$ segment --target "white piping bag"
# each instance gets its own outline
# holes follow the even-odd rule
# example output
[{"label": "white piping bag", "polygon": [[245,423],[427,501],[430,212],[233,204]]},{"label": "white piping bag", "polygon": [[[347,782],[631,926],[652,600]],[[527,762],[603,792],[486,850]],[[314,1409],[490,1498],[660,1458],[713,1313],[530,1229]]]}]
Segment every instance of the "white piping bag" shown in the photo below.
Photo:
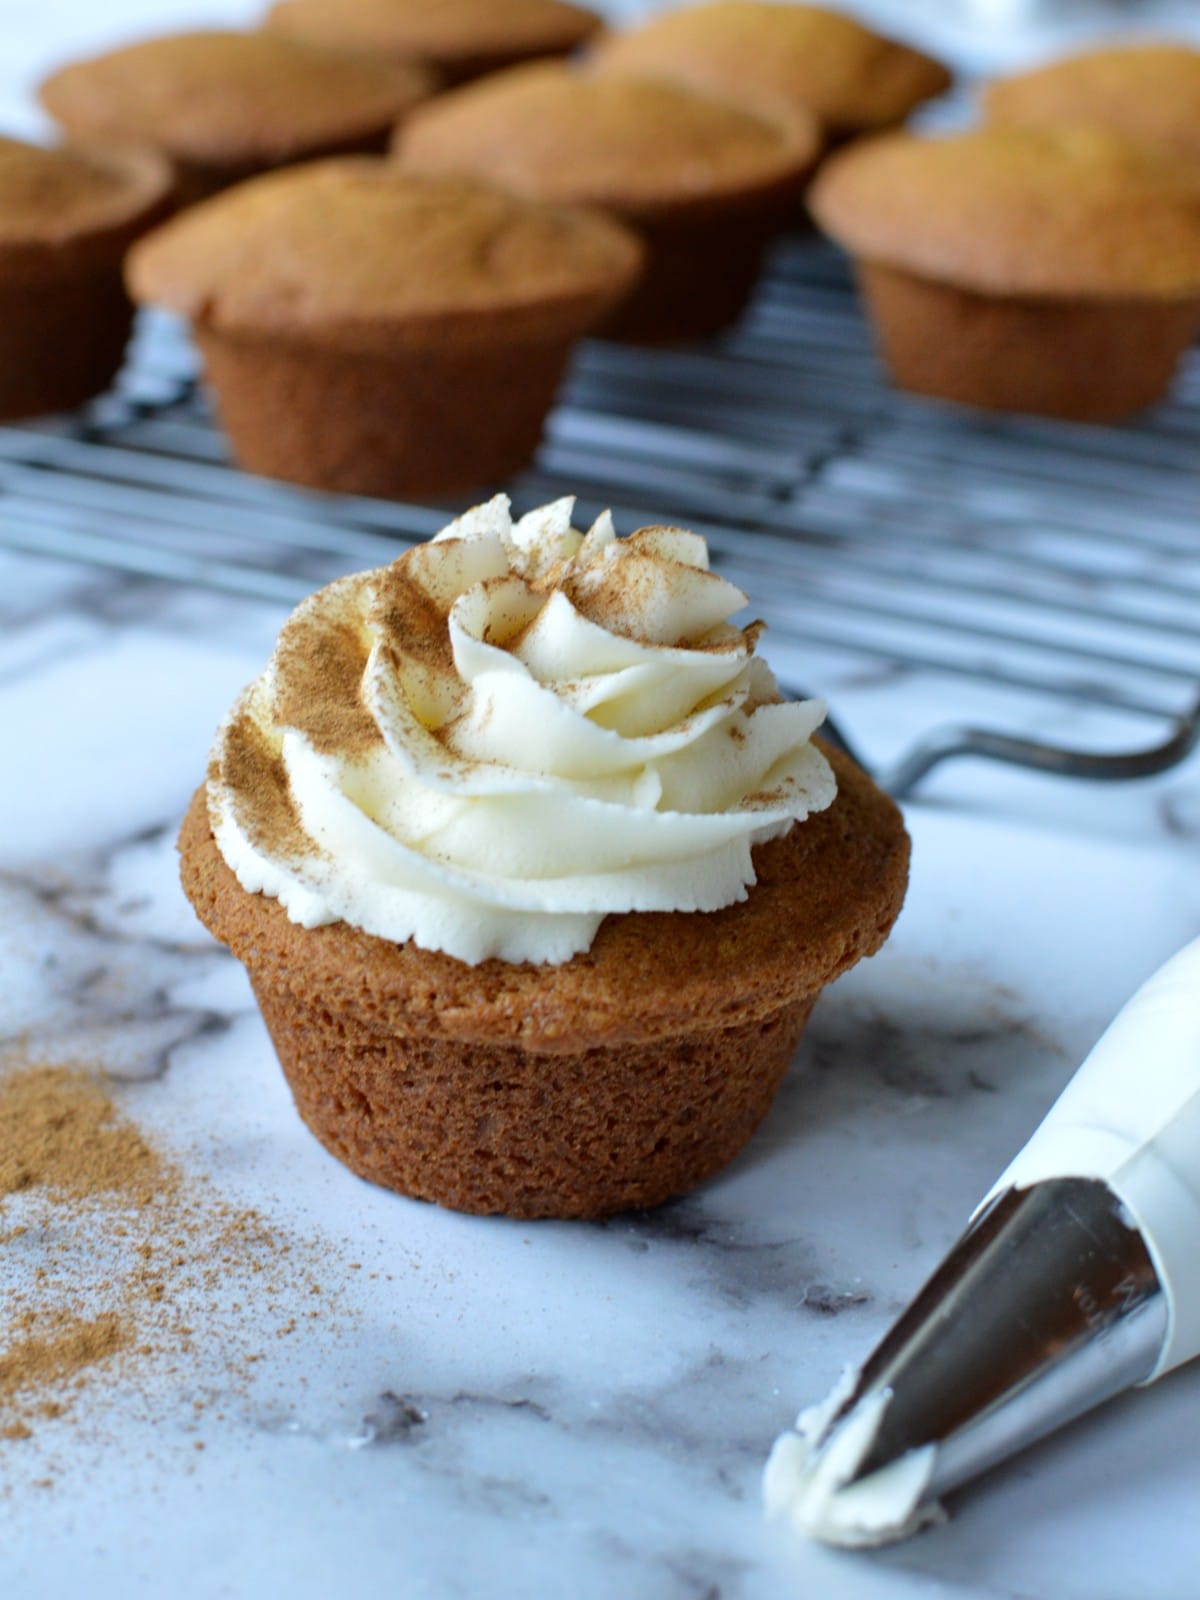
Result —
[{"label": "white piping bag", "polygon": [[844,1546],[876,1545],[903,1537],[942,1515],[940,1497],[1121,1391],[1148,1383],[1200,1354],[1200,943],[1196,940],[1150,979],[1116,1018],[1029,1141],[977,1209],[965,1233],[860,1371],[849,1374],[824,1404],[804,1413],[771,1452],[763,1484],[769,1513],[787,1517],[808,1536]]}]

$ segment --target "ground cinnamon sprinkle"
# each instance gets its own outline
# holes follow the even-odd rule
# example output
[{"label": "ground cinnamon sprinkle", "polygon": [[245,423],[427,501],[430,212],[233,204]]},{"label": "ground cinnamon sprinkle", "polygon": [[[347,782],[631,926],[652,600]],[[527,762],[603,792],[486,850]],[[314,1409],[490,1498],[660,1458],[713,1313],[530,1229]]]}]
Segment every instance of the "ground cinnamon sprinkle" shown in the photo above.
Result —
[{"label": "ground cinnamon sprinkle", "polygon": [[[20,1393],[68,1378],[126,1348],[131,1342],[131,1330],[126,1320],[113,1313],[106,1313],[90,1320],[63,1314],[52,1320],[50,1331],[21,1338],[0,1356],[0,1407]],[[31,1313],[25,1313],[15,1320],[17,1327],[37,1328],[39,1320]],[[29,1436],[28,1423],[18,1422],[16,1437]]]},{"label": "ground cinnamon sprinkle", "polygon": [[0,1080],[0,1199],[35,1185],[73,1196],[119,1195],[138,1204],[147,1204],[166,1186],[173,1187],[177,1181],[133,1125],[118,1118],[114,1106],[100,1085],[83,1073],[60,1067],[45,1067],[21,1071]]},{"label": "ground cinnamon sprinkle", "polygon": [[[194,1376],[192,1357],[202,1354],[223,1385],[234,1386],[257,1359],[263,1317],[278,1308],[279,1338],[294,1327],[294,1293],[305,1253],[299,1242],[280,1235],[256,1210],[230,1206],[156,1150],[141,1130],[121,1114],[99,1076],[63,1066],[0,1065],[0,1446],[19,1448],[47,1421],[82,1412],[81,1400],[100,1383],[133,1376],[143,1397],[155,1372],[166,1376],[165,1404],[182,1392],[189,1408],[201,1409],[188,1387]],[[252,1294],[255,1317],[245,1322],[239,1313]]]}]

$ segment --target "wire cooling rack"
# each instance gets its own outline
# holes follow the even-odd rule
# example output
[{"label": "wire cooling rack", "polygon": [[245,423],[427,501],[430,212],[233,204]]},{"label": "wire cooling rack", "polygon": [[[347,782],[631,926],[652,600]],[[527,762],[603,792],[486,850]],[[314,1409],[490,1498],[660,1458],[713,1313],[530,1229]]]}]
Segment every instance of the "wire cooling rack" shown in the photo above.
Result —
[{"label": "wire cooling rack", "polygon": [[[791,687],[823,693],[822,662],[884,674],[917,674],[958,709],[973,686],[986,706],[994,690],[1053,709],[1061,726],[1107,711],[1122,731],[1119,747],[1085,750],[1023,737],[1014,726],[945,725],[919,740],[876,776],[902,794],[942,761],[964,753],[1079,778],[1129,778],[1166,770],[1200,743],[1200,354],[1184,367],[1171,402],[1135,426],[1113,429],[974,415],[895,394],[882,380],[844,261],[815,238],[784,243],[739,329],[716,344],[666,352],[593,344],[582,349],[534,465],[508,487],[519,509],[576,493],[582,520],[611,506],[623,531],[647,522],[684,522],[707,535],[716,567],[747,590],[772,629],[772,648],[797,662]],[[144,318],[117,389],[77,416],[0,429],[0,544],[289,605],[336,574],[382,562],[443,525],[453,507],[328,496],[256,479],[233,468],[196,377],[194,355],[181,329],[164,319]]]}]

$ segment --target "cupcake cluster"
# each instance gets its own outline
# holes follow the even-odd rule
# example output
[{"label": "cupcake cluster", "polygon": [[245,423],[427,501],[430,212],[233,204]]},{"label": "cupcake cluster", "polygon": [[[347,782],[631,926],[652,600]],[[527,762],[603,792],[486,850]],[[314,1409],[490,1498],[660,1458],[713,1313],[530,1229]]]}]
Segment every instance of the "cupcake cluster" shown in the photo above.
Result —
[{"label": "cupcake cluster", "polygon": [[[983,126],[943,138],[904,131],[906,120],[952,85],[943,64],[836,11],[769,0],[706,0],[612,32],[590,11],[556,0],[277,0],[256,32],[199,32],[150,39],[62,67],[41,85],[41,101],[72,143],[53,153],[7,143],[0,159],[0,293],[5,361],[0,406],[7,417],[77,404],[112,381],[131,320],[119,267],[127,247],[171,208],[193,210],[137,255],[127,278],[136,299],[190,315],[235,455],[250,470],[342,492],[406,496],[454,493],[503,478],[530,458],[574,341],[584,335],[650,344],[711,337],[739,317],[772,238],[811,219],[853,255],[886,362],[899,386],[973,406],[1116,421],[1159,399],[1200,322],[1200,219],[1196,203],[1200,51],[1161,44],[1095,51],[988,87]],[[47,366],[31,354],[50,343],[57,355]]]},{"label": "cupcake cluster", "polygon": [[887,365],[902,388],[972,406],[1087,421],[1120,421],[1164,397],[1180,357],[1200,328],[1200,51],[1173,45],[1132,45],[1077,56],[986,87],[981,125],[947,138],[888,135],[844,151],[821,172],[809,199],[818,224],[853,255]]},{"label": "cupcake cluster", "polygon": [[[169,176],[170,205],[182,213],[134,254],[125,277],[135,299],[189,316],[235,457],[250,470],[334,491],[403,497],[451,494],[503,479],[530,459],[575,339],[584,335],[654,344],[712,336],[739,316],[773,237],[805,222],[805,188],[832,148],[898,123],[950,84],[942,65],[833,11],[744,0],[696,5],[623,34],[604,31],[596,14],[559,0],[277,0],[256,32],[196,32],[153,38],[61,67],[40,86],[42,104],[75,145],[107,153],[137,149]],[[112,359],[76,388],[35,387],[23,410],[77,403],[110,383],[130,321],[121,289],[103,323]],[[166,202],[142,213],[141,230],[161,219]],[[7,213],[0,169],[0,228]]]}]

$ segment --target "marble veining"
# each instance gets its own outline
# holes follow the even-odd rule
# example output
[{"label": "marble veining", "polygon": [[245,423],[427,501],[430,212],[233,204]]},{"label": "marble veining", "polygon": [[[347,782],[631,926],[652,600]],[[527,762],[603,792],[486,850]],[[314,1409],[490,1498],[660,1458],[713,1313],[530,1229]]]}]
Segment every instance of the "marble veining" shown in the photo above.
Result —
[{"label": "marble veining", "polygon": [[[812,1548],[761,1519],[758,1475],[774,1435],[871,1346],[930,1270],[1123,999],[1169,953],[1200,932],[1200,757],[1151,782],[1084,789],[967,763],[941,771],[908,813],[915,844],[912,896],[889,947],[823,997],[773,1111],[744,1157],[698,1193],[657,1211],[575,1226],[458,1217],[364,1186],[323,1153],[296,1118],[241,968],[203,934],[176,884],[173,838],[221,714],[267,657],[283,608],[0,551],[0,1057],[86,1063],[109,1077],[121,1108],[224,1205],[255,1208],[267,1230],[296,1241],[293,1277],[268,1298],[242,1276],[188,1303],[198,1331],[193,1359],[87,1386],[72,1414],[0,1447],[0,1593],[15,1600],[375,1596],[680,1600],[917,1600],[1195,1600],[1200,1371],[1186,1370],[1070,1430],[958,1499],[951,1522],[899,1550],[855,1559]],[[869,411],[849,422],[810,415],[794,428],[747,415],[764,518],[798,494],[815,542],[854,518],[885,530],[905,515],[897,484],[953,471],[969,496],[978,548],[1026,545],[1061,564],[1061,592],[1082,607],[1144,579],[1191,582],[1197,570],[1187,482],[1141,546],[1102,542],[1137,509],[1137,463],[1084,459],[1097,525],[1043,527],[1034,502],[985,473],[996,429],[958,429],[955,461],[940,460],[920,416],[895,427]],[[854,743],[882,762],[936,721],[986,721],[1084,745],[1132,737],[1119,717],[811,645],[766,649],[787,683],[821,683]],[[168,20],[163,0],[121,0],[116,10],[0,2],[4,126],[39,127],[24,86],[71,42],[79,50]],[[42,1265],[44,1235],[6,1239],[0,1211],[0,1308]],[[1008,53],[1073,33],[1051,7]],[[236,525],[197,529],[197,554],[235,549]],[[315,582],[314,557],[296,549],[277,570]],[[244,21],[256,7],[205,5],[207,21]],[[964,39],[963,7],[941,16],[946,38]],[[895,21],[912,9],[881,0],[863,9]],[[244,1362],[235,1370],[223,1331],[233,1327]],[[949,530],[930,500],[929,540]]]},{"label": "marble veining", "polygon": [[177,1049],[225,1033],[235,1012],[180,999],[174,991],[181,986],[195,996],[205,976],[227,977],[226,964],[206,940],[189,928],[182,940],[153,930],[153,902],[147,895],[115,890],[110,875],[149,853],[158,867],[166,830],[154,826],[66,871],[58,864],[45,873],[0,870],[0,918],[10,930],[22,930],[8,959],[7,985],[14,998],[0,1017],[0,1053],[23,1051],[42,1059],[99,1059],[110,1077],[148,1079],[165,1074]]},{"label": "marble veining", "polygon": [[[194,1371],[89,1389],[83,1418],[0,1448],[0,1576],[13,1596],[154,1594],[165,1570],[191,1595],[368,1595],[385,1583],[419,1595],[715,1596],[743,1600],[801,1591],[900,1600],[911,1593],[1068,1600],[1179,1600],[1193,1592],[1189,1520],[1176,1508],[1200,1486],[1200,1460],[1186,1424],[1191,1372],[1054,1442],[962,1501],[954,1520],[902,1552],[854,1562],[806,1547],[760,1518],[757,1476],[773,1435],[869,1346],[912,1293],[1123,997],[1158,960],[1200,929],[1200,885],[1189,870],[1197,766],[1105,797],[1103,829],[1088,829],[1088,807],[1029,777],[985,785],[964,769],[909,814],[916,844],[912,897],[890,946],[824,997],[772,1114],[745,1156],[705,1190],[660,1210],[589,1225],[524,1225],[451,1216],[359,1184],[319,1150],[295,1117],[241,969],[203,935],[175,882],[174,832],[227,699],[261,664],[280,610],[112,580],[98,621],[95,584],[57,563],[9,557],[2,605],[19,615],[0,641],[0,728],[21,757],[0,846],[0,1033],[8,1049],[97,1065],[117,1079],[122,1108],[232,1204],[255,1205],[268,1225],[307,1239],[325,1277],[321,1316],[312,1320],[307,1268],[295,1289],[296,1334],[281,1342],[245,1300],[237,1325],[262,1358],[236,1383],[204,1344]],[[860,727],[884,726],[893,683],[847,683],[836,707]],[[1151,1576],[1131,1552],[1153,1537],[1158,1553]],[[33,1252],[8,1251],[7,1272],[33,1271]],[[1122,1470],[1099,1471],[1105,1441]]]},{"label": "marble veining", "polygon": [[[165,1571],[184,1595],[379,1593],[688,1597],[751,1600],[804,1591],[858,1598],[961,1594],[1067,1600],[1169,1600],[1191,1594],[1193,1564],[1182,1501],[1200,1486],[1200,1459],[1185,1420],[1197,1377],[1189,1373],[1055,1442],[963,1500],[953,1521],[902,1552],[853,1562],[806,1546],[761,1519],[757,1477],[773,1434],[869,1346],[912,1293],[1126,992],[1165,954],[1200,929],[1200,886],[1179,865],[1191,847],[1165,819],[1166,796],[1193,793],[1195,763],[1156,790],[1131,789],[1103,835],[960,798],[914,806],[915,884],[892,944],[824,997],[773,1113],[746,1154],[713,1185],[662,1210],[578,1226],[454,1217],[359,1184],[322,1153],[295,1118],[241,970],[200,931],[176,884],[173,835],[227,697],[254,669],[279,612],[145,586],[124,621],[96,627],[87,586],[29,557],[24,592],[47,597],[1,648],[0,723],[35,798],[11,797],[0,859],[0,1035],[48,1060],[88,1060],[117,1078],[122,1107],[230,1203],[255,1205],[269,1226],[304,1238],[323,1269],[322,1313],[313,1321],[308,1266],[294,1287],[295,1335],[281,1342],[245,1299],[238,1326],[260,1358],[235,1382],[203,1340],[194,1370],[89,1388],[82,1416],[0,1449],[0,1572],[11,1595],[154,1595]],[[1153,1536],[1159,1552],[1151,1579],[1129,1550]],[[1109,1442],[1122,1472],[1097,1472],[1097,1441]],[[63,648],[13,653],[39,629]],[[8,1255],[7,1271],[33,1270],[30,1250]],[[1025,779],[1024,807],[1035,810],[1044,791]],[[1112,1526],[1138,1535],[1113,1550]]]}]

